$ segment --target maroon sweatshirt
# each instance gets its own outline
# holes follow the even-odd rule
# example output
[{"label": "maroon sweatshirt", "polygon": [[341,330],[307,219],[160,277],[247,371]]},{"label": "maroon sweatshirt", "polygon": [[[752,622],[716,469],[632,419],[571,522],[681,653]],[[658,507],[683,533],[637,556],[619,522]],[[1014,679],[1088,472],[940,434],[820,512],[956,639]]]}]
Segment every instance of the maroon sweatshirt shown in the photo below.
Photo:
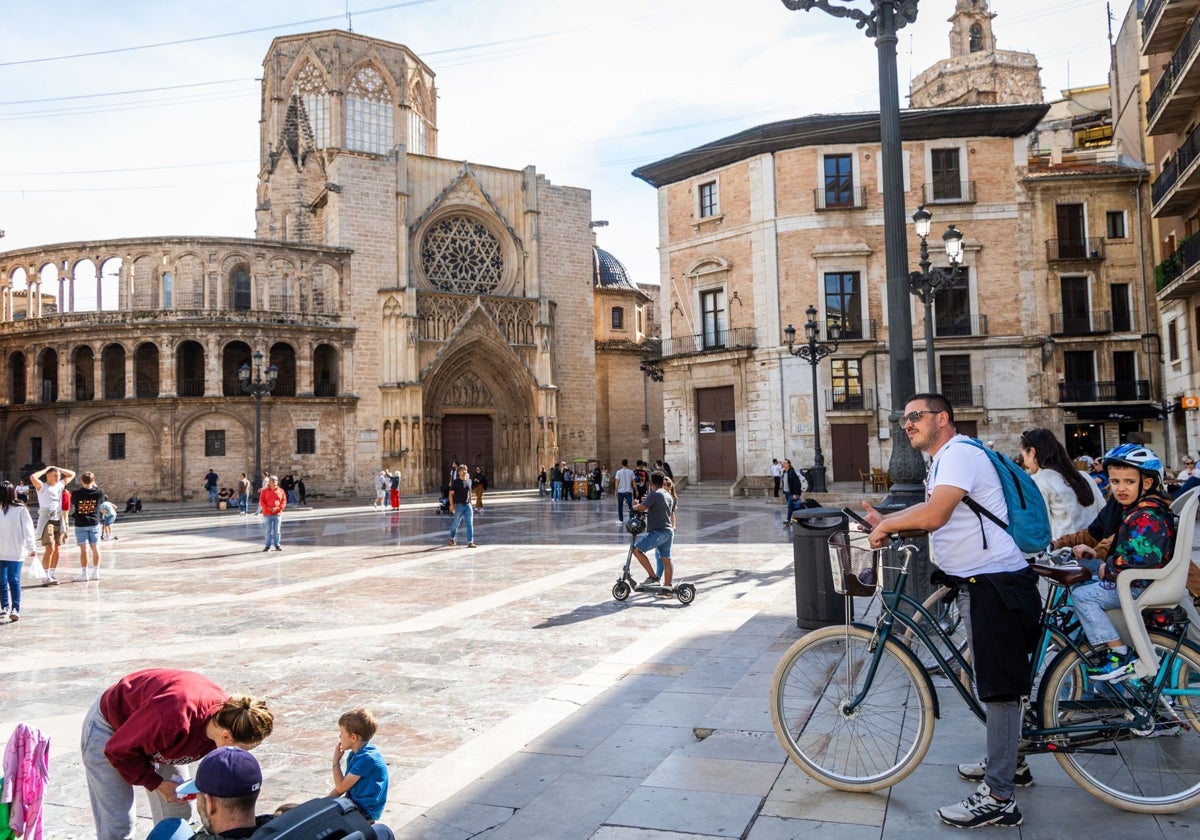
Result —
[{"label": "maroon sweatshirt", "polygon": [[105,756],[126,782],[154,791],[163,781],[155,771],[154,764],[180,765],[195,762],[216,748],[216,744],[206,735],[207,723],[228,698],[228,694],[205,677],[189,671],[162,669],[150,669],[129,674],[105,691],[100,699],[100,712],[115,731],[105,747]]}]

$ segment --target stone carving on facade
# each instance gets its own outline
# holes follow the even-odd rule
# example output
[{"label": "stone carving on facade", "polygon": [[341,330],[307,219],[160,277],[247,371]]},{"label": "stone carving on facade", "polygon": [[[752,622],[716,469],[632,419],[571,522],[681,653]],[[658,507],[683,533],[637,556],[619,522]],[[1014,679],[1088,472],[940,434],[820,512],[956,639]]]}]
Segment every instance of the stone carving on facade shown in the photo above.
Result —
[{"label": "stone carving on facade", "polygon": [[489,407],[494,403],[490,390],[474,374],[465,373],[447,390],[443,407],[468,408],[478,408]]},{"label": "stone carving on facade", "polygon": [[435,221],[425,233],[420,242],[419,257],[425,275],[432,285],[441,290],[450,292],[484,294],[495,292],[503,282],[505,265],[500,243],[481,221],[465,215],[450,215]]}]

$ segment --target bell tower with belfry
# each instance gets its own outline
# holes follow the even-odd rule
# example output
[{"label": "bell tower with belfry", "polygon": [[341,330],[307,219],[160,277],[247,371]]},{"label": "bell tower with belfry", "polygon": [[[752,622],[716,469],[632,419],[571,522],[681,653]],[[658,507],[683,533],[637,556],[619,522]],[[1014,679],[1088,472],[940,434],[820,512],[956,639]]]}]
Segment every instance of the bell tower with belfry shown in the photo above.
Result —
[{"label": "bell tower with belfry", "polygon": [[936,63],[915,77],[910,86],[910,108],[927,108],[953,106],[1019,104],[1034,104],[1043,102],[1040,69],[1034,54],[997,49],[992,24],[996,15],[990,9],[988,0],[956,0],[955,11],[949,20],[951,27],[949,35],[950,57]]}]

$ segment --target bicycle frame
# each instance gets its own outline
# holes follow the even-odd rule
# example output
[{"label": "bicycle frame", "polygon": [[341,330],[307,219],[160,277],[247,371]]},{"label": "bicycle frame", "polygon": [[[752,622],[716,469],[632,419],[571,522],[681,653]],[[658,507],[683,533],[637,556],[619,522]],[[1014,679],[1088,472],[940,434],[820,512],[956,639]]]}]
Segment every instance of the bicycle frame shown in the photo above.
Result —
[{"label": "bicycle frame", "polygon": [[[1072,701],[1072,708],[1111,712],[1096,723],[1046,727],[1038,714],[1024,719],[1022,753],[1033,753],[1069,750],[1107,741],[1121,734],[1133,738],[1133,731],[1153,728],[1161,697],[1200,697],[1200,687],[1164,688],[1167,678],[1179,668],[1177,655],[1184,643],[1184,633],[1177,634],[1174,648],[1163,659],[1153,680],[1147,684],[1134,681],[1113,684],[1090,681],[1083,674],[1085,699]],[[892,554],[903,554],[894,588],[879,590],[882,608],[874,626],[875,649],[860,693],[845,704],[846,713],[853,712],[869,694],[885,643],[890,638],[916,658],[896,629],[897,622],[916,636],[932,655],[944,673],[951,674],[955,665],[967,675],[966,686],[960,679],[949,680],[973,714],[983,722],[986,715],[984,705],[974,696],[975,677],[972,667],[926,607],[905,593],[910,561],[917,547],[893,542]],[[1085,660],[1090,647],[1081,637],[1079,624],[1070,605],[1069,588],[1051,580],[1039,623],[1041,633],[1031,661],[1031,684],[1035,695],[1040,687],[1039,675],[1050,671],[1046,659],[1053,643],[1060,649],[1053,661],[1072,652]],[[870,625],[858,624],[870,631]],[[941,715],[935,704],[935,716]]]}]

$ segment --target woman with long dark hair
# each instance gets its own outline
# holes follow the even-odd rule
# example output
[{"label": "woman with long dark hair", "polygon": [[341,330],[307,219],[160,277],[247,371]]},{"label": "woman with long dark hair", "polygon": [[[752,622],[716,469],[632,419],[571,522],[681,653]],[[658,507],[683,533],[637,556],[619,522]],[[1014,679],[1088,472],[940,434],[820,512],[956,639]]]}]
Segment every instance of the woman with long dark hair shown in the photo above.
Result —
[{"label": "woman with long dark hair", "polygon": [[1021,434],[1020,445],[1023,464],[1043,494],[1048,509],[1052,537],[1056,539],[1064,535],[1073,533],[1085,528],[1094,520],[1105,504],[1097,486],[1073,465],[1063,445],[1050,429],[1036,428]]},{"label": "woman with long dark hair", "polygon": [[18,621],[20,617],[21,584],[20,577],[24,559],[28,555],[36,556],[37,549],[32,518],[25,506],[18,499],[13,485],[5,480],[0,486],[0,624]]}]

